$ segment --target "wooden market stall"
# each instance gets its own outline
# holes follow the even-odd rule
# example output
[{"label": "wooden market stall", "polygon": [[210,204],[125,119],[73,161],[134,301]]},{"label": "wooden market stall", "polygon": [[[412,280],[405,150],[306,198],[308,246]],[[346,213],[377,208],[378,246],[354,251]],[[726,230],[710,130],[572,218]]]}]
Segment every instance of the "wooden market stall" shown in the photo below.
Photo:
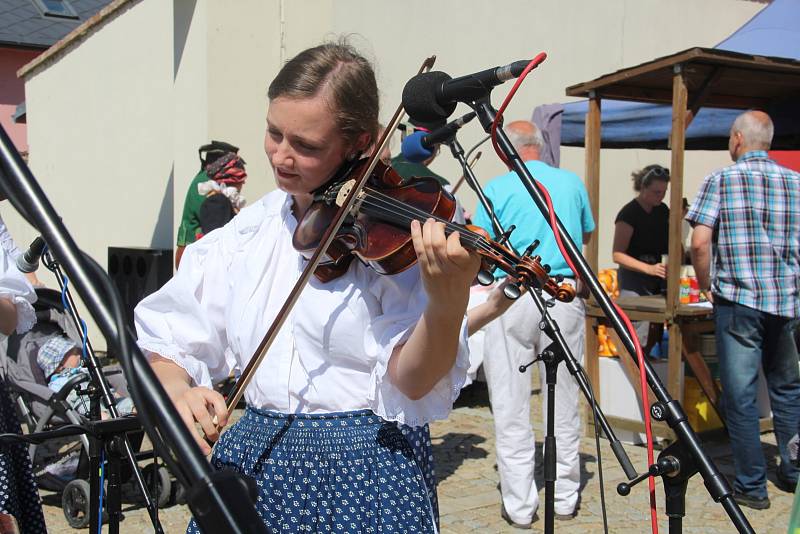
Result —
[{"label": "wooden market stall", "polygon": [[[755,108],[771,111],[783,103],[800,99],[800,62],[791,59],[756,56],[708,48],[692,48],[687,50],[605,75],[594,80],[567,87],[566,96],[589,98],[589,105],[585,123],[585,178],[594,217],[598,220],[600,185],[601,112],[603,99],[612,99],[672,105],[672,125],[669,143],[671,154],[670,206],[682,206],[685,132],[693,116],[704,106],[745,110]],[[667,292],[666,297],[634,297],[617,301],[632,319],[666,323],[669,335],[666,386],[672,397],[680,399],[682,361],[686,360],[712,404],[716,405],[719,392],[696,346],[697,334],[714,330],[709,318],[709,310],[679,304],[682,209],[671,209],[669,221],[669,249]],[[603,316],[599,308],[589,303],[587,313],[586,368],[596,391],[600,391],[597,336],[593,333]],[[596,273],[598,268],[598,240],[594,239],[587,246],[587,261]],[[640,429],[642,424],[608,418],[613,423],[627,429]],[[666,437],[672,433],[663,425],[657,432]],[[629,368],[634,364],[626,356],[622,356]],[[795,138],[789,144],[800,146]]]}]

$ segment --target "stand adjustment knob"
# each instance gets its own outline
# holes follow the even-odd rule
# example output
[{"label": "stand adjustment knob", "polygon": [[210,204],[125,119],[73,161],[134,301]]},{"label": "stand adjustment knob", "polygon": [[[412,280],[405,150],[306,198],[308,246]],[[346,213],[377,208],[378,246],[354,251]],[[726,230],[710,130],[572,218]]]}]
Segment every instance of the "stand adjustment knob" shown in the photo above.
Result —
[{"label": "stand adjustment knob", "polygon": [[620,496],[627,496],[630,492],[632,487],[638,484],[650,476],[666,476],[673,477],[679,474],[681,469],[680,462],[675,456],[670,455],[666,455],[659,458],[655,464],[650,465],[647,472],[638,476],[634,479],[627,483],[623,482],[617,485],[617,491]]},{"label": "stand adjustment knob", "polygon": [[655,420],[660,421],[664,421],[666,417],[666,411],[664,405],[660,402],[655,402],[650,409],[651,415]]}]

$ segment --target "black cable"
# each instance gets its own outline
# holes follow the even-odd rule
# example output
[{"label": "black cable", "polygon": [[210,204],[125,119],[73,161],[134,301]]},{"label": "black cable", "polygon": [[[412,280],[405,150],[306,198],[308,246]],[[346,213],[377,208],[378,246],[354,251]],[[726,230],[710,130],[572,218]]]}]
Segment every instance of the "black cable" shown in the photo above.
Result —
[{"label": "black cable", "polygon": [[[599,426],[599,422],[596,411],[592,408],[594,427],[594,431],[597,459],[601,506],[604,530],[604,534],[608,534],[607,513],[605,497],[602,457],[600,442]],[[593,389],[592,383],[581,364],[577,363],[578,372],[583,376],[588,387],[590,400],[590,405],[595,405],[597,402]]]},{"label": "black cable", "polygon": [[468,150],[465,155],[465,159],[468,160],[473,152],[484,143],[492,137],[488,135],[482,139]]}]

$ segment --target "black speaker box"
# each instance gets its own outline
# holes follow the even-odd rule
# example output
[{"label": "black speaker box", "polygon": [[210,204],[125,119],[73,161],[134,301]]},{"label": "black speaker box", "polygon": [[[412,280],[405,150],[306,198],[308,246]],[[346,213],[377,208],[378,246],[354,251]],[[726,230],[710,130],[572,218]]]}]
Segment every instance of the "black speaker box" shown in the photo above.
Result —
[{"label": "black speaker box", "polygon": [[135,307],[143,298],[159,289],[173,276],[173,249],[108,247],[108,272],[121,297],[128,324],[133,328],[133,311]]}]

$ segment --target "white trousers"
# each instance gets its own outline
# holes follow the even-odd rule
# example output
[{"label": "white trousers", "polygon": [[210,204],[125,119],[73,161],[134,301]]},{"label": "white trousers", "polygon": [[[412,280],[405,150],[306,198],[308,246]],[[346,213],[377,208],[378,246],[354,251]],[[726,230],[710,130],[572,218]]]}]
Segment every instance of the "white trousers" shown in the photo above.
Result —
[{"label": "white trousers", "polygon": [[[496,440],[496,452],[503,504],[510,519],[518,523],[529,523],[538,507],[539,498],[534,476],[534,436],[530,414],[531,372],[519,373],[519,366],[530,362],[550,344],[551,340],[538,328],[541,316],[530,295],[522,295],[504,315],[487,325],[483,362],[494,420]],[[579,451],[581,420],[578,412],[579,388],[563,362],[558,367],[555,397],[555,431],[557,451],[557,476],[554,507],[557,514],[569,515],[573,512],[577,503],[580,480]],[[571,303],[559,303],[549,309],[574,357],[582,363],[585,343],[585,307],[582,299],[577,298]],[[546,429],[546,376],[543,363],[539,362],[543,413],[542,426]]]}]

